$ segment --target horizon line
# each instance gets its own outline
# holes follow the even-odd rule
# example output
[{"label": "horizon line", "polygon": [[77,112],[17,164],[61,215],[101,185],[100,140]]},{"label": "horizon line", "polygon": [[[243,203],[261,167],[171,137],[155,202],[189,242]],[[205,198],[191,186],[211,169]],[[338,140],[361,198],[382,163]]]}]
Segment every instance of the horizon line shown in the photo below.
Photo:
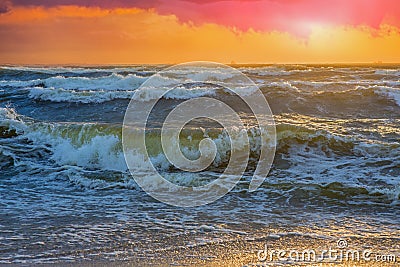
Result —
[{"label": "horizon line", "polygon": [[[195,60],[191,61],[176,62],[164,63],[0,63],[0,67],[19,67],[17,66],[26,67],[44,66],[51,67],[76,66],[88,66],[86,67],[95,66],[122,66],[145,65],[174,65],[191,62],[195,62],[199,60]],[[202,62],[214,62],[226,65],[234,66],[237,65],[400,65],[400,62],[384,62],[380,61],[366,62],[257,62],[253,63],[249,62],[237,62],[233,61],[229,62],[209,61],[206,60]]]}]

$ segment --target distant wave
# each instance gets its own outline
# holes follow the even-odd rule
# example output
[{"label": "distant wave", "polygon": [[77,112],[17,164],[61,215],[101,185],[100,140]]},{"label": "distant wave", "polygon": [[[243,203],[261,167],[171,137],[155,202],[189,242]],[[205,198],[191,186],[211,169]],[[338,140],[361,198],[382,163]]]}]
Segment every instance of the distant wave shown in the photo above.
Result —
[{"label": "distant wave", "polygon": [[102,67],[104,68],[98,67],[26,67],[22,66],[8,67],[4,66],[0,68],[0,69],[13,71],[26,72],[40,73],[47,74],[60,75],[69,73],[80,74],[102,73],[106,74],[117,73],[130,73],[143,72],[154,73],[156,70],[148,68],[142,66],[134,67]]},{"label": "distant wave", "polygon": [[[14,72],[18,74],[5,74],[0,82],[0,87],[27,90],[29,98],[41,101],[85,103],[100,103],[117,99],[130,99],[138,88],[146,81],[150,74],[156,73],[154,68],[140,66],[136,67],[117,67],[99,68],[65,67],[46,68],[38,67],[2,67],[1,70]],[[286,97],[288,101],[295,96],[300,102],[316,95],[320,97],[348,93],[352,96],[372,92],[379,97],[385,97],[398,105],[400,104],[398,89],[400,82],[398,78],[399,71],[394,69],[348,68],[318,67],[287,65],[289,66],[243,67],[238,69],[251,76],[272,101],[274,96]],[[223,90],[193,86],[189,88],[179,87],[164,96],[168,99],[187,99],[201,96],[214,95],[228,92]],[[209,81],[210,83],[217,82],[229,88],[231,76],[223,75],[218,69],[211,72],[200,69],[195,70],[191,73],[186,73],[184,78],[189,82],[200,79]],[[153,80],[153,87],[148,90],[144,90],[136,95],[137,99],[148,100],[165,89],[164,85],[173,85],[177,80],[182,81],[182,73],[172,73],[177,79],[161,77],[156,74]],[[31,72],[47,74],[44,76],[33,76],[26,74]],[[326,76],[328,72],[330,79],[316,78],[320,75]],[[80,74],[78,76],[69,76],[68,73]],[[101,75],[90,76],[101,71]],[[344,80],[342,74],[348,75]],[[303,75],[311,75],[310,79]],[[288,76],[293,74],[298,76]],[[154,83],[158,79],[159,83]],[[241,89],[246,92],[246,88]]]},{"label": "distant wave", "polygon": [[29,97],[36,100],[58,102],[65,102],[88,103],[100,103],[110,101],[116,99],[128,99],[132,97],[135,91],[106,91],[102,90],[90,91],[86,91],[78,90],[80,91],[51,88],[47,88],[35,87],[29,90]]},{"label": "distant wave", "polygon": [[25,87],[33,87],[56,88],[71,90],[131,90],[136,88],[140,86],[147,78],[138,76],[134,74],[130,74],[125,76],[119,74],[113,73],[107,76],[95,78],[81,77],[70,77],[58,76],[52,77],[45,79],[38,79],[26,81],[5,81],[7,80],[0,81],[0,86]]},{"label": "distant wave", "polygon": [[377,70],[376,69],[375,74],[379,75],[390,76],[400,76],[400,71],[397,69],[379,69],[381,70]]}]

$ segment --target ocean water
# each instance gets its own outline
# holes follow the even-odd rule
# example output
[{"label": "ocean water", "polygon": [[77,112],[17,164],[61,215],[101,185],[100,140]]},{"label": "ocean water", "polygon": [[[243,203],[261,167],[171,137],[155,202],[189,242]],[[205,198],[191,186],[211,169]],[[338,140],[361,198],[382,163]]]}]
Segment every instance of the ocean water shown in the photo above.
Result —
[{"label": "ocean water", "polygon": [[[121,139],[124,114],[131,98],[142,83],[167,66],[136,66],[68,67],[42,67],[2,66],[0,72],[0,263],[71,263],[91,261],[164,262],[176,265],[188,258],[212,262],[218,249],[203,252],[205,246],[225,247],[234,242],[246,244],[248,254],[254,240],[264,240],[295,236],[304,242],[310,237],[330,243],[339,238],[345,238],[386,251],[399,252],[400,222],[400,65],[234,65],[257,84],[268,101],[274,115],[277,134],[277,149],[272,169],[259,189],[248,193],[248,186],[260,153],[260,136],[256,129],[249,129],[250,143],[250,159],[244,176],[232,191],[217,201],[205,206],[190,208],[179,208],[162,203],[149,196],[137,185],[129,172],[123,155]],[[195,123],[182,133],[182,150],[187,157],[198,157],[197,143],[206,135],[214,140],[219,152],[210,167],[201,172],[189,173],[175,168],[163,155],[157,130],[158,118],[162,118],[175,106],[183,101],[201,96],[215,97],[239,108],[240,103],[229,93],[204,87],[174,89],[162,99],[148,134],[149,153],[154,166],[175,183],[195,186],[210,181],[223,172],[229,161],[229,141],[218,125],[206,121]],[[144,101],[153,97],[149,92],[139,96]],[[205,78],[200,70],[191,76]],[[220,82],[225,82],[230,78],[220,75]],[[250,116],[244,108],[241,113],[245,118]],[[147,173],[136,173],[145,177]]]}]

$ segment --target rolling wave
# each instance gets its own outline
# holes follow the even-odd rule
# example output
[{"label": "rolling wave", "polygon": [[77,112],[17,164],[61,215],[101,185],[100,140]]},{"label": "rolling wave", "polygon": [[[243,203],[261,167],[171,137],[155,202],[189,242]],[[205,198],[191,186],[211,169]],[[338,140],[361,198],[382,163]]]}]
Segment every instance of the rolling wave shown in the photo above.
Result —
[{"label": "rolling wave", "polygon": [[[121,176],[129,188],[136,188],[127,174],[127,168],[122,151],[121,136],[121,125],[115,124],[85,123],[51,123],[37,122],[17,114],[13,109],[3,108],[0,113],[1,117],[2,138],[0,138],[1,156],[4,160],[2,164],[11,165],[24,172],[33,168],[58,170],[68,174],[75,184],[81,178],[82,183],[92,187],[99,184],[106,186],[108,182],[121,186]],[[356,174],[360,168],[383,184],[388,184],[386,188],[393,187],[396,191],[396,169],[400,160],[400,144],[363,139],[355,135],[349,136],[331,131],[319,129],[316,125],[299,125],[294,122],[292,117],[277,118],[277,154],[272,171],[271,182],[286,173],[290,179],[296,178],[303,183],[306,178],[321,186],[337,181],[344,170],[349,180],[342,182],[365,188],[373,192],[382,187],[375,184],[365,184],[357,180],[357,176],[348,176],[352,169]],[[198,144],[205,137],[210,137],[215,143],[218,151],[213,163],[204,173],[190,175],[174,172],[174,166],[167,160],[162,151],[159,130],[150,130],[146,136],[150,159],[158,170],[169,173],[173,180],[179,183],[199,184],[199,176],[213,177],[213,173],[222,173],[230,160],[230,140],[225,131],[216,128],[202,129],[185,129],[180,135],[182,152],[187,158],[196,159],[199,155]],[[249,128],[248,133],[250,144],[250,155],[248,173],[256,166],[260,150],[260,134],[258,128]],[[133,156],[136,162],[138,175],[146,175],[146,170],[139,169],[145,157],[140,153]],[[110,177],[102,179],[98,172],[111,172]],[[374,160],[367,164],[364,159],[373,156]],[[320,173],[311,179],[309,173]],[[393,191],[389,190],[387,194],[393,196]],[[323,169],[330,175],[323,175]],[[314,165],[319,169],[312,171]]]}]

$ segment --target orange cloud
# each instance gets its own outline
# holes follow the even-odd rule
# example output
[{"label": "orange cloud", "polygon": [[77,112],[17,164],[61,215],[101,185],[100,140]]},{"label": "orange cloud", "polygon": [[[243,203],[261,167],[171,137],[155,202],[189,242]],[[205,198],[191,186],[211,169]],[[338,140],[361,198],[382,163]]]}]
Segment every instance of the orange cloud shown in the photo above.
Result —
[{"label": "orange cloud", "polygon": [[379,28],[379,25],[390,20],[392,24],[399,26],[400,18],[400,6],[397,0],[314,0],[197,0],[120,0],[116,1],[102,0],[0,0],[8,2],[15,6],[41,6],[47,8],[66,5],[73,5],[89,7],[99,7],[104,9],[123,8],[153,8],[160,15],[174,15],[182,22],[192,22],[198,25],[206,23],[213,23],[229,27],[234,27],[245,31],[251,28],[260,31],[270,31],[275,30],[284,31],[301,36],[309,35],[311,29],[306,25],[310,22],[337,25],[349,25],[353,26],[366,25],[373,28]]},{"label": "orange cloud", "polygon": [[111,15],[136,14],[140,12],[140,9],[135,8],[125,9],[119,8],[110,10],[106,9],[102,9],[97,7],[93,7],[69,6],[58,6],[53,8],[33,7],[24,7],[14,8],[5,14],[0,14],[0,25],[5,24],[13,24],[22,23],[24,24],[46,20],[62,19],[69,18],[86,18],[103,17]]},{"label": "orange cloud", "polygon": [[266,63],[271,62],[281,63],[304,62],[370,62],[375,61],[400,62],[400,34],[398,28],[382,23],[378,29],[373,29],[366,26],[343,26],[327,25],[310,22],[307,26],[311,29],[308,39],[300,39],[288,33],[276,31],[262,32],[253,30],[243,31],[216,24],[207,24],[195,25],[191,23],[181,23],[175,15],[160,15],[154,10],[146,10],[135,8],[106,9],[95,7],[61,6],[52,8],[34,7],[15,7],[7,13],[0,14],[0,63],[29,64],[55,64],[82,63],[93,64],[172,63],[196,60],[208,60],[222,62]]}]

